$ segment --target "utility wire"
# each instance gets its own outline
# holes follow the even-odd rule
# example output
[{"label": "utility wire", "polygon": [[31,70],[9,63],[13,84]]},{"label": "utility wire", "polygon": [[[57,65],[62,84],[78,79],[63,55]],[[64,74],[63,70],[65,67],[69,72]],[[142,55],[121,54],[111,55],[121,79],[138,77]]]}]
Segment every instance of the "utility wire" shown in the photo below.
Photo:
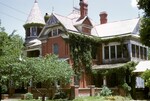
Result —
[{"label": "utility wire", "polygon": [[16,17],[10,15],[3,12],[0,12],[0,13],[12,18],[13,18],[21,22],[25,22],[25,21]]},{"label": "utility wire", "polygon": [[15,10],[17,12],[21,13],[25,15],[29,15],[28,14],[24,12],[12,7],[1,2],[0,3],[0,4],[11,9]]}]

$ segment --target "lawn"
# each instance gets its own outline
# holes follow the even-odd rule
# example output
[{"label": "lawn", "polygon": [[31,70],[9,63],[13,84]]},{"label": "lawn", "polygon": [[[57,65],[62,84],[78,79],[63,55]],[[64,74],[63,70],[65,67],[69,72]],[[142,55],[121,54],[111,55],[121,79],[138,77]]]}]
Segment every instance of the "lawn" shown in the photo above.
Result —
[{"label": "lawn", "polygon": [[[128,98],[123,97],[119,96],[109,96],[105,97],[99,96],[96,96],[92,97],[79,97],[71,101],[129,101],[131,100]],[[61,100],[45,100],[48,101],[69,101],[71,100],[65,100],[59,99]],[[18,100],[21,101],[42,101],[40,100]]]}]

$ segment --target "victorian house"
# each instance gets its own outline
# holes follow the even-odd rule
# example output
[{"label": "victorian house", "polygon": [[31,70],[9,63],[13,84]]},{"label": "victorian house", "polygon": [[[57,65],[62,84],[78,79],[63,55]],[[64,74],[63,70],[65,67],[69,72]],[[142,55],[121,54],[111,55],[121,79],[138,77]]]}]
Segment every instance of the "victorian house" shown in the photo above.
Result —
[{"label": "victorian house", "polygon": [[[148,60],[147,53],[148,49],[146,46],[142,45],[139,39],[139,32],[140,18],[137,18],[119,21],[113,22],[107,22],[107,18],[108,14],[106,12],[102,12],[99,14],[100,18],[100,22],[98,24],[94,23],[88,15],[88,4],[87,0],[79,0],[80,9],[74,8],[70,14],[66,16],[53,13],[50,15],[46,14],[45,21],[41,14],[37,1],[35,0],[33,7],[30,13],[24,26],[26,34],[26,43],[25,41],[26,49],[26,53],[28,57],[35,57],[44,56],[47,54],[56,54],[59,58],[68,61],[69,65],[73,65],[70,53],[70,46],[68,41],[65,41],[69,39],[68,33],[73,33],[76,35],[85,35],[86,37],[90,37],[99,38],[103,41],[97,46],[97,50],[95,52],[95,56],[93,57],[92,70],[100,70],[118,68],[122,66],[129,61],[133,61],[137,62],[143,60]],[[97,77],[94,77],[84,72],[83,71],[81,78],[77,81],[76,77],[72,81],[71,86],[78,84],[80,88],[88,88],[89,85],[94,85],[97,87],[102,87],[102,85],[107,85],[111,87],[116,87],[117,83],[116,77],[119,75],[114,74],[104,79],[101,75],[97,75]]]}]

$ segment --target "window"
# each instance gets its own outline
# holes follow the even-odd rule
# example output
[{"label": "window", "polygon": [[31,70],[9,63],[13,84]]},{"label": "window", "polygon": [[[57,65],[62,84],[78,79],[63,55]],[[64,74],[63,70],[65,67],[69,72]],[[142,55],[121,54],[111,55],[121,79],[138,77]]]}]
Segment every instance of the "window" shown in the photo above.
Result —
[{"label": "window", "polygon": [[136,55],[138,59],[139,57],[139,46],[136,45]]},{"label": "window", "polygon": [[49,31],[48,33],[48,37],[51,37],[52,35],[52,31]]},{"label": "window", "polygon": [[60,29],[58,29],[58,34],[62,34],[64,32]]},{"label": "window", "polygon": [[104,55],[105,53],[104,57],[105,55],[105,59],[109,59],[109,46],[105,46],[104,49]]},{"label": "window", "polygon": [[79,85],[79,82],[80,80],[78,76],[74,76],[74,85]]},{"label": "window", "polygon": [[128,58],[128,44],[124,44],[123,47],[123,56],[124,58]]},{"label": "window", "polygon": [[30,36],[30,28],[27,28],[26,31],[26,35],[27,37]]},{"label": "window", "polygon": [[57,36],[58,32],[57,34],[57,29],[54,29],[53,32],[53,36]]},{"label": "window", "polygon": [[31,27],[30,30],[31,36],[37,36],[37,28],[35,27]]},{"label": "window", "polygon": [[135,57],[135,45],[132,44],[132,57]]},{"label": "window", "polygon": [[59,49],[58,44],[53,44],[53,53],[57,55],[58,55],[59,51]]},{"label": "window", "polygon": [[140,46],[140,56],[142,60],[143,58],[143,47]]},{"label": "window", "polygon": [[122,58],[122,56],[121,45],[117,45],[117,58]]},{"label": "window", "polygon": [[115,46],[110,46],[111,51],[110,49],[111,53],[111,59],[114,59],[115,57]]},{"label": "window", "polygon": [[146,61],[147,57],[147,48],[144,48],[144,58]]}]

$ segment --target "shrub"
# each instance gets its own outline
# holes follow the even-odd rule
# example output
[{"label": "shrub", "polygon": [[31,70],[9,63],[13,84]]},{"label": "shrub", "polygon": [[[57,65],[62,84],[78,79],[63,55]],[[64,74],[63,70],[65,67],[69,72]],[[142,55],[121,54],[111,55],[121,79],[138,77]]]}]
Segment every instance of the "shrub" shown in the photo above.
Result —
[{"label": "shrub", "polygon": [[2,93],[6,93],[8,89],[6,85],[2,85]]},{"label": "shrub", "polygon": [[125,91],[127,92],[131,91],[131,87],[126,83],[125,82],[122,86]]},{"label": "shrub", "polygon": [[107,86],[103,86],[102,90],[100,92],[100,96],[108,96],[112,94],[112,92]]},{"label": "shrub", "polygon": [[28,93],[25,94],[25,98],[26,100],[30,100],[33,99],[33,94],[32,94],[28,92]]}]

